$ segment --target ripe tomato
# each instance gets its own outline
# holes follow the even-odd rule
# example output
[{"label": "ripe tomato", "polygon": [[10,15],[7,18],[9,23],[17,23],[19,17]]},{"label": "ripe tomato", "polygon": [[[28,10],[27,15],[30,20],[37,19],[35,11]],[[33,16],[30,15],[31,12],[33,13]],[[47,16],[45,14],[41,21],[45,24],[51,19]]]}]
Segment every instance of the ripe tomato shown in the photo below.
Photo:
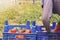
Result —
[{"label": "ripe tomato", "polygon": [[12,33],[12,30],[8,30],[9,33]]},{"label": "ripe tomato", "polygon": [[18,36],[17,34],[16,39],[20,38],[23,39],[24,39],[24,35],[20,35]]},{"label": "ripe tomato", "polygon": [[16,28],[12,28],[14,29],[11,29],[7,32],[11,33],[15,33],[16,32]]},{"label": "ripe tomato", "polygon": [[27,29],[26,28],[25,33],[31,33],[31,30]]},{"label": "ripe tomato", "polygon": [[11,32],[14,33],[16,32],[16,29],[12,29]]},{"label": "ripe tomato", "polygon": [[21,30],[18,30],[19,33],[24,33],[25,30],[19,29]]}]

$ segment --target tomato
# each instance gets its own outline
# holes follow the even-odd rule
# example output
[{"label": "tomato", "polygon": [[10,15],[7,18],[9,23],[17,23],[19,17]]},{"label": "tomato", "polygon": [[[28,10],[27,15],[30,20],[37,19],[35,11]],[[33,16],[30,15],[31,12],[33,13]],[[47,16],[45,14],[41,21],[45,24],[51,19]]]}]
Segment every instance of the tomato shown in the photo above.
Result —
[{"label": "tomato", "polygon": [[24,33],[26,31],[21,29],[17,31],[20,33]]},{"label": "tomato", "polygon": [[14,29],[11,29],[7,32],[12,33],[16,33],[16,28],[12,28]]},{"label": "tomato", "polygon": [[11,31],[12,33],[16,33],[16,29],[12,29]]},{"label": "tomato", "polygon": [[12,33],[12,30],[8,30],[9,33]]},{"label": "tomato", "polygon": [[25,33],[31,33],[31,30],[27,29],[26,28]]},{"label": "tomato", "polygon": [[16,39],[20,38],[23,39],[24,39],[24,35],[20,35],[18,36],[17,34]]}]

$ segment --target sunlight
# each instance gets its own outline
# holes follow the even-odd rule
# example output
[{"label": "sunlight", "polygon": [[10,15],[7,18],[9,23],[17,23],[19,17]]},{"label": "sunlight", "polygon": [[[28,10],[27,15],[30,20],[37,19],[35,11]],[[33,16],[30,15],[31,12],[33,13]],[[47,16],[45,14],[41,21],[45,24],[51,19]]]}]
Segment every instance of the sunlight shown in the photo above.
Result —
[{"label": "sunlight", "polygon": [[15,0],[0,0],[0,10],[2,10],[9,7],[9,6],[14,5],[15,5]]}]

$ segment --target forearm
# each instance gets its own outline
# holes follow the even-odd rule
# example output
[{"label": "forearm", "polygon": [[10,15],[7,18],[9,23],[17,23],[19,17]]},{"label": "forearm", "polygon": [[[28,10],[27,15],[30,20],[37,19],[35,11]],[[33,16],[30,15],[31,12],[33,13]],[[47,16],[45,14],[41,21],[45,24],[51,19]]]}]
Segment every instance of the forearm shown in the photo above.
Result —
[{"label": "forearm", "polygon": [[44,0],[44,4],[42,16],[42,20],[43,24],[47,29],[48,30],[49,30],[50,22],[49,21],[52,14],[52,0]]}]

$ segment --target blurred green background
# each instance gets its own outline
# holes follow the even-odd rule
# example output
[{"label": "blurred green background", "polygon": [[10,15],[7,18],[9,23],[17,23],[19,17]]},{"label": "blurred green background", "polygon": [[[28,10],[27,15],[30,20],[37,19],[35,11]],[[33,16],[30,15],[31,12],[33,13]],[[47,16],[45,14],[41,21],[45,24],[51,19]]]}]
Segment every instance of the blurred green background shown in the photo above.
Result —
[{"label": "blurred green background", "polygon": [[[42,22],[41,17],[42,11],[41,4],[41,0],[36,0],[34,4],[33,3],[33,2],[27,0],[23,1],[25,0],[21,1],[22,0],[17,1],[15,0],[15,4],[12,5],[8,7],[2,9],[4,10],[0,11],[0,34],[1,32],[0,36],[2,36],[2,33],[4,25],[4,20],[8,19],[10,25],[11,24],[16,24],[14,23],[19,24],[25,24],[26,20],[28,20],[29,19],[31,23],[33,21],[31,20],[36,20],[37,24],[41,24],[39,25],[43,24],[40,22]],[[59,15],[55,14],[53,14],[51,19],[50,22],[52,23],[54,21],[58,22],[59,18],[60,19]],[[1,5],[0,4],[0,6],[1,6]]]}]

